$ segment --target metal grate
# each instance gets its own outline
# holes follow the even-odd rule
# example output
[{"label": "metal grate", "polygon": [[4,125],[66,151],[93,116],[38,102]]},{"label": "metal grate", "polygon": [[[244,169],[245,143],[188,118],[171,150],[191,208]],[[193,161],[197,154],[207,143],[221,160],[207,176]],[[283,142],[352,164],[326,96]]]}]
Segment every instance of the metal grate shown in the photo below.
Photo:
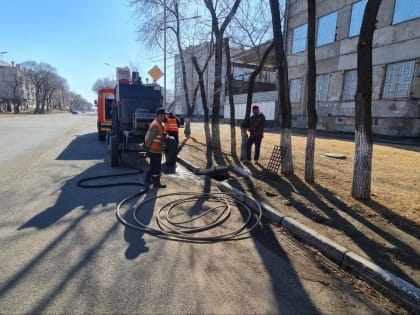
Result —
[{"label": "metal grate", "polygon": [[274,145],[273,151],[271,156],[267,167],[264,171],[269,175],[277,175],[279,169],[281,165],[282,158],[283,158],[287,151],[287,147],[275,146]]}]

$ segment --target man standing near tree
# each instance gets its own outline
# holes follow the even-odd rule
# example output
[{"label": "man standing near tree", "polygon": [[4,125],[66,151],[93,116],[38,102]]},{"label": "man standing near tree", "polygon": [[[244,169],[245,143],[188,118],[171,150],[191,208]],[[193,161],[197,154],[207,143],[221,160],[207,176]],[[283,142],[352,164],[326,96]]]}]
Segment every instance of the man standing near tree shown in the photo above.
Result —
[{"label": "man standing near tree", "polygon": [[259,158],[260,154],[260,149],[265,127],[265,118],[264,114],[259,111],[259,106],[255,104],[252,108],[253,115],[250,117],[249,126],[246,130],[250,133],[247,142],[247,162],[251,162],[251,153],[252,145],[255,144],[254,163],[258,163]]}]

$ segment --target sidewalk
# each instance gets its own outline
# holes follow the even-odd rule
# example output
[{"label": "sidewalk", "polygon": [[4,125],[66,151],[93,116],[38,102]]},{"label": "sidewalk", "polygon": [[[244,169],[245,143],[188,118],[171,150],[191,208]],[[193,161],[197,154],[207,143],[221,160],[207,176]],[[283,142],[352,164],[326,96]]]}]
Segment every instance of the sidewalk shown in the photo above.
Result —
[{"label": "sidewalk", "polygon": [[[219,188],[249,195],[261,202],[267,216],[301,239],[313,245],[339,265],[365,279],[384,293],[412,309],[420,313],[420,230],[415,220],[418,208],[414,205],[413,214],[401,214],[396,207],[387,208],[383,206],[386,201],[377,198],[363,204],[349,199],[349,173],[345,171],[352,163],[351,148],[354,152],[354,145],[349,140],[317,140],[317,144],[322,141],[327,142],[326,148],[335,152],[344,153],[346,160],[327,159],[316,154],[315,161],[316,175],[315,184],[309,185],[302,178],[304,155],[294,152],[295,175],[286,177],[281,175],[271,178],[264,174],[264,168],[268,163],[273,146],[279,143],[279,132],[267,132],[264,138],[261,159],[261,164],[243,164],[226,153],[224,156],[225,164],[235,168],[236,172],[230,171],[228,180],[219,183]],[[183,138],[183,129],[180,130],[180,160],[193,171],[205,168],[209,165],[202,124],[192,124],[191,138],[187,139]],[[409,161],[420,157],[416,148],[403,149],[390,147],[386,149],[401,156],[399,168],[404,169],[401,164],[405,161],[403,154]],[[221,128],[222,147],[225,153],[230,151],[230,127],[224,124]],[[417,195],[408,190],[403,197],[416,204]],[[298,140],[294,137],[291,144],[299,147]],[[374,167],[381,168],[374,155]],[[397,190],[398,181],[389,184]],[[240,142],[239,131],[236,131],[236,142]],[[411,168],[411,172],[419,172],[418,168]],[[414,180],[420,178],[414,173]],[[411,176],[406,175],[408,183]],[[382,190],[376,193],[382,196]],[[396,175],[388,174],[396,179]],[[325,147],[320,143],[319,148]],[[213,160],[213,167],[217,165]]]}]

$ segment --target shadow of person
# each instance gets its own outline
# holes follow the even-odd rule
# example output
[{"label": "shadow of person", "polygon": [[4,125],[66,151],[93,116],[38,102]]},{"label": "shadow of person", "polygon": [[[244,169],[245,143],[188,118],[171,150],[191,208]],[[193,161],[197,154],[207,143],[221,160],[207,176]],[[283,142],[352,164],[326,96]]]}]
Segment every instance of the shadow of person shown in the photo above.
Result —
[{"label": "shadow of person", "polygon": [[[144,238],[146,232],[145,229],[151,222],[154,215],[156,202],[157,189],[149,189],[147,193],[140,196],[140,198],[133,198],[122,206],[125,210],[121,217],[129,224],[125,224],[124,238],[128,245],[125,252],[125,257],[130,260],[137,258],[142,253],[148,252],[149,249]],[[137,221],[139,221],[143,226],[139,225]],[[136,220],[134,220],[135,215]]]}]

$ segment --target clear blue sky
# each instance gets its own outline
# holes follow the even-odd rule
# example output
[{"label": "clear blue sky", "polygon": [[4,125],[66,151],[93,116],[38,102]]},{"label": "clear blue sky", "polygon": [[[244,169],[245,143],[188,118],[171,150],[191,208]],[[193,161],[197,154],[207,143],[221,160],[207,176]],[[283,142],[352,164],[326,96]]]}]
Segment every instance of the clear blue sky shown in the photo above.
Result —
[{"label": "clear blue sky", "polygon": [[[28,60],[47,63],[56,68],[58,74],[67,80],[71,90],[79,94],[92,103],[96,97],[95,93],[91,90],[92,86],[97,79],[108,77],[115,79],[115,69],[104,64],[108,63],[114,67],[136,65],[142,78],[149,77],[147,73],[156,63],[163,71],[163,51],[151,51],[143,46],[137,39],[136,26],[136,18],[126,0],[0,0],[0,52],[7,51],[1,58],[5,62],[21,63]],[[168,72],[167,83],[169,89],[173,89],[173,80]],[[173,56],[167,56],[167,70],[173,63]],[[158,81],[162,86],[164,78]]]}]

